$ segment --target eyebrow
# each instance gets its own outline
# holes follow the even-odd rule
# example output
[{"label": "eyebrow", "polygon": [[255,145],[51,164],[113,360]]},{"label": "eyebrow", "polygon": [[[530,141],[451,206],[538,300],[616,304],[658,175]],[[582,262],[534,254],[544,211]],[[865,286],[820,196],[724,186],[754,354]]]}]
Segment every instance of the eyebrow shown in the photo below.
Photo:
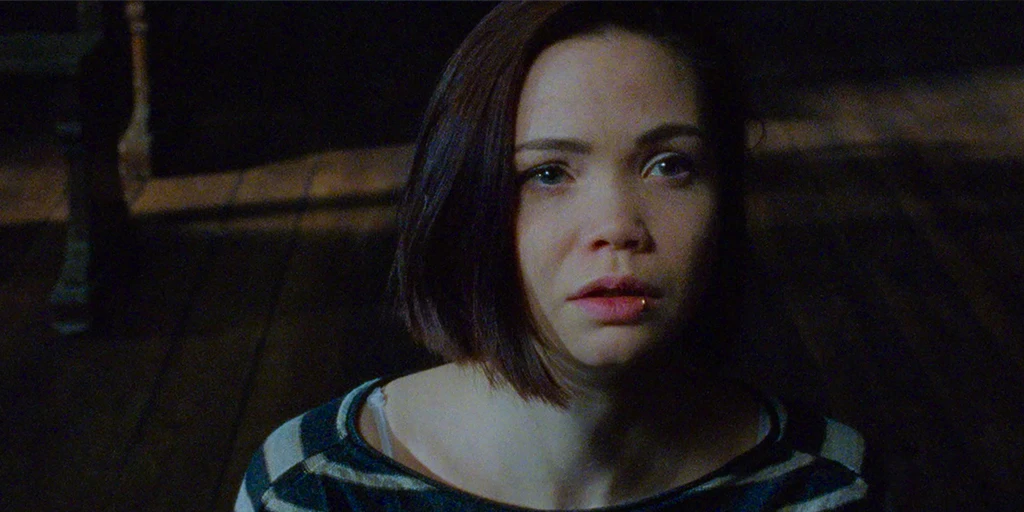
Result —
[{"label": "eyebrow", "polygon": [[[706,136],[704,131],[695,125],[685,124],[667,123],[659,126],[640,135],[636,140],[636,146],[652,146],[664,141],[680,137],[697,137],[702,138]],[[542,138],[524,142],[515,146],[514,152],[526,150],[550,150],[584,154],[591,151],[591,145],[579,139],[567,138]]]},{"label": "eyebrow", "polygon": [[655,145],[661,142],[681,137],[691,137],[704,138],[706,135],[704,131],[697,126],[689,124],[677,124],[672,123],[659,126],[646,132],[637,138],[636,143],[637,146],[648,146]]},{"label": "eyebrow", "polygon": [[543,138],[525,142],[515,146],[514,151],[517,152],[525,150],[551,150],[582,154],[590,152],[591,146],[587,143],[578,139],[569,139]]}]

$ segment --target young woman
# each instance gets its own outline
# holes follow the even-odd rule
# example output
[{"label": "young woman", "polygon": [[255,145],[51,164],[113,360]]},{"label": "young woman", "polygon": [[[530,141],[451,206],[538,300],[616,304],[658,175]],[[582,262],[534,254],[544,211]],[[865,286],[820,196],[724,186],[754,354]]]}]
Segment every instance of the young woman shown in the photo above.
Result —
[{"label": "young woman", "polygon": [[289,421],[270,436],[249,467],[236,510],[518,510],[525,509],[696,510],[873,509],[872,492],[862,475],[864,443],[856,432],[842,424],[794,409],[716,374],[734,338],[746,242],[741,192],[745,120],[726,60],[696,17],[646,4],[576,4],[514,3],[498,6],[469,36],[450,62],[428,110],[405,197],[395,272],[399,302],[412,335],[451,362],[420,373],[366,383],[344,397]]}]

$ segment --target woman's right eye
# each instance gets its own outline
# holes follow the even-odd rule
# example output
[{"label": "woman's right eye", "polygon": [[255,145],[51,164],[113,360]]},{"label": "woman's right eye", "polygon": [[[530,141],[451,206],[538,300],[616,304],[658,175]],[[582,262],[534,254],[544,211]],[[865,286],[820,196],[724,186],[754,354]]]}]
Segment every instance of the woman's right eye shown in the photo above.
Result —
[{"label": "woman's right eye", "polygon": [[521,179],[524,184],[532,182],[542,186],[556,186],[566,182],[569,178],[569,174],[564,168],[559,165],[548,164],[533,168],[524,172]]}]

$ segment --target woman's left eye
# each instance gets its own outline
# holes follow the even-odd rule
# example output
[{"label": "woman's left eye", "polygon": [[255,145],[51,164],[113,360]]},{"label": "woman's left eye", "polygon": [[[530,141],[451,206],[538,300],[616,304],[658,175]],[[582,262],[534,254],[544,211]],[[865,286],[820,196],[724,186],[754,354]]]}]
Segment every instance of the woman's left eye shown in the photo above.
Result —
[{"label": "woman's left eye", "polygon": [[649,161],[644,168],[642,174],[644,177],[653,176],[659,176],[669,178],[688,177],[696,171],[696,165],[693,158],[685,154],[673,152],[659,154]]}]

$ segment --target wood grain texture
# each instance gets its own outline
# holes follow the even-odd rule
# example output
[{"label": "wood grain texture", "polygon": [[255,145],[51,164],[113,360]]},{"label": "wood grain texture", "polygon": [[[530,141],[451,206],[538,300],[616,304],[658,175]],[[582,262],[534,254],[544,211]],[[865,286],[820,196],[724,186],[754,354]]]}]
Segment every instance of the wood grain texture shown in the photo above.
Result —
[{"label": "wood grain texture", "polygon": [[[62,170],[30,149],[2,153],[0,185],[4,201],[0,223],[0,383],[2,387],[0,426],[11,441],[0,465],[0,508],[15,510],[229,510],[253,450],[283,421],[341,394],[365,379],[423,368],[434,360],[408,340],[387,299],[388,272],[395,241],[396,192],[405,178],[412,149],[403,145],[311,154],[266,165],[194,177],[149,179],[132,209],[139,237],[140,267],[110,298],[103,332],[73,339],[58,339],[47,327],[45,301],[61,259],[61,196],[48,185]],[[816,90],[790,93],[798,114],[789,119],[766,119],[767,136],[752,154],[747,198],[756,272],[751,281],[748,333],[735,371],[774,392],[813,403],[861,429],[883,455],[894,504],[905,510],[1017,510],[1024,489],[1017,474],[1024,463],[1023,409],[1024,323],[1024,129],[1024,79],[1019,70],[991,70],[974,75],[868,84],[835,84]]]},{"label": "wood grain texture", "polygon": [[[282,286],[283,270],[293,250],[293,231],[298,215],[290,214],[258,219],[224,220],[208,224],[212,234],[209,272],[189,306],[187,317],[175,334],[177,342],[156,385],[146,424],[142,426],[115,494],[114,510],[208,510],[214,487],[230,449],[245,390],[245,385],[256,362]],[[303,199],[313,167],[307,161],[287,167],[244,171],[227,207],[248,204],[256,200]],[[183,489],[188,489],[188,500],[182,502]]]}]

